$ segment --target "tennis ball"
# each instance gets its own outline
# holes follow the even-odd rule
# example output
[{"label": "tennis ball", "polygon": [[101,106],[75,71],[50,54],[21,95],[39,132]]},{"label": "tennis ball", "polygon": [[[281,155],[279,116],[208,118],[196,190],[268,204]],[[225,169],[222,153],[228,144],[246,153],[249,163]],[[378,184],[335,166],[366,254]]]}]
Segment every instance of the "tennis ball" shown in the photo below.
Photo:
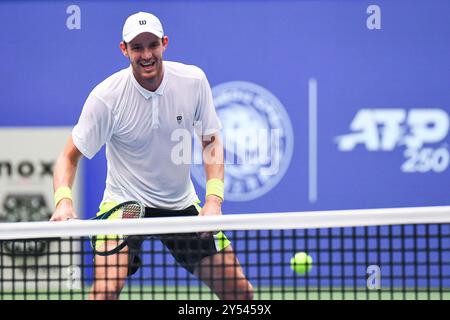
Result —
[{"label": "tennis ball", "polygon": [[290,262],[292,270],[296,272],[298,274],[302,275],[308,272],[312,269],[312,257],[307,254],[308,253],[302,252],[298,252],[291,258]]}]

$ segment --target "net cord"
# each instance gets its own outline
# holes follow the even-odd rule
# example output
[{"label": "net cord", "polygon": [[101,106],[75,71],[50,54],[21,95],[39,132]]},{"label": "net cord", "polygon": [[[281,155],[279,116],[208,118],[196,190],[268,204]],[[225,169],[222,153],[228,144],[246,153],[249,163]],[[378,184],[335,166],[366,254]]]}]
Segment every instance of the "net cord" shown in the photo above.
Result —
[{"label": "net cord", "polygon": [[435,224],[450,223],[450,206],[431,206],[429,207],[415,207],[371,209],[292,212],[280,213],[239,214],[231,214],[219,216],[185,217],[176,217],[141,219],[107,220],[90,221],[86,220],[74,220],[55,222],[36,222],[0,223],[0,240],[13,239],[35,239],[39,238],[87,236],[98,234],[116,234],[141,235],[201,232],[205,231],[252,230],[301,229],[393,225],[416,224]]}]

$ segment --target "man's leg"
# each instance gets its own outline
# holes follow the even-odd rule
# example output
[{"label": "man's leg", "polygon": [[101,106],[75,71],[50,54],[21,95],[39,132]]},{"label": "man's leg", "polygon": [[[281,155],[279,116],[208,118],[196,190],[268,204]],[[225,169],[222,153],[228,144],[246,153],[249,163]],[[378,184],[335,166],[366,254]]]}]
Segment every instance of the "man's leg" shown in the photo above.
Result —
[{"label": "man's leg", "polygon": [[194,274],[202,281],[222,300],[253,300],[253,287],[247,279],[244,274],[240,264],[232,249],[231,244],[221,251],[202,259],[198,267],[195,269]]},{"label": "man's leg", "polygon": [[[89,300],[117,300],[121,291],[124,287],[128,272],[128,265],[129,261],[128,252],[128,246],[125,246],[119,253],[107,256],[96,255],[94,259],[95,272],[94,281],[89,296]],[[113,247],[117,246],[117,244],[107,241],[105,245]]]}]

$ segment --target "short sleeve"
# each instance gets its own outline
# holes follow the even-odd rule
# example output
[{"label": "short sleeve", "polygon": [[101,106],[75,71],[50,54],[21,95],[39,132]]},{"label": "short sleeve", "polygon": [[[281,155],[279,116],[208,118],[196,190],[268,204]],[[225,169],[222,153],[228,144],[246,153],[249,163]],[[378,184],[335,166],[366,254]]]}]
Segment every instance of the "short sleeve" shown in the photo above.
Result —
[{"label": "short sleeve", "polygon": [[199,96],[197,108],[195,114],[194,124],[196,133],[199,136],[211,135],[220,131],[222,127],[219,119],[216,112],[213,100],[211,89],[208,81],[204,73],[200,81],[199,90]]},{"label": "short sleeve", "polygon": [[91,93],[84,104],[83,109],[78,122],[72,130],[72,137],[75,145],[86,158],[91,159],[111,137],[113,130],[113,116],[109,107],[102,101],[93,94]]}]

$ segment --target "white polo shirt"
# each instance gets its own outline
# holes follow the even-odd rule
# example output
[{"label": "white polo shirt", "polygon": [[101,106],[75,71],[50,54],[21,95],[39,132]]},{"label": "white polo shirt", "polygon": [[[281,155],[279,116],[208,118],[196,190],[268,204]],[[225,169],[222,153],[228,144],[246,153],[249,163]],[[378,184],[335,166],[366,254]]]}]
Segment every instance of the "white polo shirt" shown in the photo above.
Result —
[{"label": "white polo shirt", "polygon": [[91,159],[106,142],[107,173],[106,186],[103,201],[117,201],[138,200],[149,207],[179,210],[191,205],[198,199],[190,177],[190,164],[179,160],[180,140],[180,132],[189,132],[191,137],[195,129],[198,134],[208,135],[220,131],[221,125],[216,113],[209,84],[203,71],[197,67],[174,62],[165,61],[163,81],[155,92],[148,91],[137,82],[132,72],[131,66],[114,74],[96,86],[87,99],[78,122],[72,132],[73,141],[82,154]]}]

